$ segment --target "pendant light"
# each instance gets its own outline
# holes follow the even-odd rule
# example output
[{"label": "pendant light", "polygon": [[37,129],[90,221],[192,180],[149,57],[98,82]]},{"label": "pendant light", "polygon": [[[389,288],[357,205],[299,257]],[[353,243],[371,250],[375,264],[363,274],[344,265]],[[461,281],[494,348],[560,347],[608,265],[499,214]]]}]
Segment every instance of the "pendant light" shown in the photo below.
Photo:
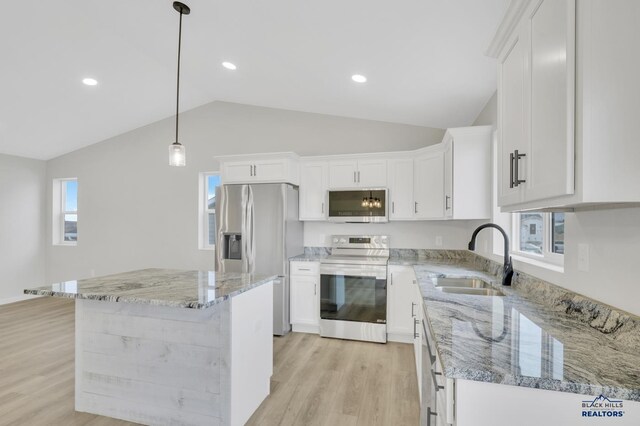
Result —
[{"label": "pendant light", "polygon": [[185,148],[179,141],[179,106],[180,84],[180,70],[181,46],[182,16],[190,14],[190,8],[181,2],[175,1],[173,4],[173,8],[180,13],[179,27],[178,48],[177,74],[176,97],[176,115],[175,119],[176,123],[175,132],[175,142],[169,146],[169,166],[186,166],[186,155]]}]

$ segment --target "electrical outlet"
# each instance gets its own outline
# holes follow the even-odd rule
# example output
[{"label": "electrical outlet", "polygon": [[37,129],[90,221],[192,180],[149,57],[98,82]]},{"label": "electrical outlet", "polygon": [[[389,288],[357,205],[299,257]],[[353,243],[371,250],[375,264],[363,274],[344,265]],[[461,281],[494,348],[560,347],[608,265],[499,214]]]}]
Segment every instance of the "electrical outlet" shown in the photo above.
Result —
[{"label": "electrical outlet", "polygon": [[441,247],[443,244],[443,240],[442,236],[436,236],[435,239],[435,244],[437,247]]},{"label": "electrical outlet", "polygon": [[589,272],[589,244],[578,244],[578,270],[584,272]]}]

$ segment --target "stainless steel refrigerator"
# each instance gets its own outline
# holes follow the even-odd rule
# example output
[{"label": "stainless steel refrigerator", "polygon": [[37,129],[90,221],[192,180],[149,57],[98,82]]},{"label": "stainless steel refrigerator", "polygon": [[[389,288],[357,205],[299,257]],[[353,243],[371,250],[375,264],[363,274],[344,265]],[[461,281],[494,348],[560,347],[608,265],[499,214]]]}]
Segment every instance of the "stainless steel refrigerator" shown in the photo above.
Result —
[{"label": "stainless steel refrigerator", "polygon": [[273,275],[278,275],[279,279],[274,282],[274,314],[273,331],[275,335],[284,335],[290,331],[289,300],[289,258],[303,252],[303,226],[298,217],[298,188],[288,184],[253,184],[249,185],[220,185],[216,191],[216,270],[223,272],[244,272]]}]

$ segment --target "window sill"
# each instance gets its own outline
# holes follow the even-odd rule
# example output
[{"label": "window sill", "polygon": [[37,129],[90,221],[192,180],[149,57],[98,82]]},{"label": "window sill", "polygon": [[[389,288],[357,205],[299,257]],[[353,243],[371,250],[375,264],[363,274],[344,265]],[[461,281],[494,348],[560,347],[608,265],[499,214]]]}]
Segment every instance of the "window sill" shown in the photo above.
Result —
[{"label": "window sill", "polygon": [[75,242],[71,243],[67,242],[63,243],[53,243],[53,246],[60,247],[76,247],[77,245],[77,243]]},{"label": "window sill", "polygon": [[564,264],[559,264],[553,263],[544,260],[536,259],[516,253],[511,253],[512,260],[529,264],[534,266],[547,269],[555,272],[564,273]]},{"label": "window sill", "polygon": [[213,247],[201,247],[197,248],[200,250],[207,251],[215,251],[215,246],[211,246]]}]

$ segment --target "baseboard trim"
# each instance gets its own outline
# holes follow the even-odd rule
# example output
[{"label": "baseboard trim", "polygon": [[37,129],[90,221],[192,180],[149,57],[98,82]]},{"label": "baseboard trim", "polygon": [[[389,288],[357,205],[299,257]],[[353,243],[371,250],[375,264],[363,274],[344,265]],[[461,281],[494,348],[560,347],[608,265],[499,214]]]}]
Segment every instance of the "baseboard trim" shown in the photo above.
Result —
[{"label": "baseboard trim", "polygon": [[298,332],[314,334],[318,334],[320,333],[319,326],[310,325],[304,324],[292,324],[292,331],[294,332]]},{"label": "baseboard trim", "polygon": [[387,341],[401,343],[405,343],[412,344],[413,342],[413,337],[411,334],[401,333],[387,333]]},{"label": "baseboard trim", "polygon": [[43,297],[44,296],[26,295],[20,295],[22,296],[18,296],[7,298],[0,298],[0,305],[10,304],[13,303],[31,299]]}]

